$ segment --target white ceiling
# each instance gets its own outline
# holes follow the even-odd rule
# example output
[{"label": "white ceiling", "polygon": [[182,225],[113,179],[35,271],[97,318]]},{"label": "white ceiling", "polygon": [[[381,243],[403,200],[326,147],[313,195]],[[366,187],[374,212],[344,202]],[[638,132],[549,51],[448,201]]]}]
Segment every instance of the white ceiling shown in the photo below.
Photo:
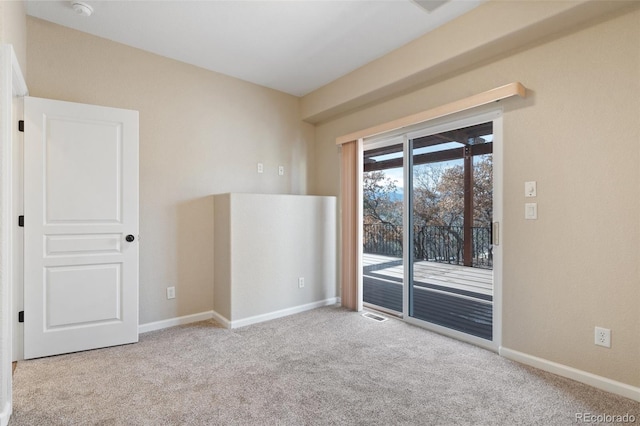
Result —
[{"label": "white ceiling", "polygon": [[[68,0],[27,1],[27,11],[29,15],[194,65],[298,96],[304,95],[413,40],[479,5],[483,0],[348,0],[233,1],[207,0],[201,1],[167,0],[145,1],[83,0],[95,10],[91,17],[77,16]],[[429,13],[425,8],[435,8]]]}]

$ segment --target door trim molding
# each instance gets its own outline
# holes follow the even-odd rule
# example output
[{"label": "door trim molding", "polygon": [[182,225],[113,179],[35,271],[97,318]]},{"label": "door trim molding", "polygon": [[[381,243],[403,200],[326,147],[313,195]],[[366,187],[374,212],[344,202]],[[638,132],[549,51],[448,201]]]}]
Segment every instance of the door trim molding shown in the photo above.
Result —
[{"label": "door trim molding", "polygon": [[7,401],[4,405],[3,409],[0,413],[0,424],[4,426],[8,424],[12,409],[12,407],[11,403]]},{"label": "door trim molding", "polygon": [[0,82],[2,86],[0,104],[0,147],[2,188],[0,198],[1,223],[3,236],[0,249],[0,266],[3,273],[0,277],[0,291],[2,295],[0,311],[1,319],[0,338],[3,342],[0,354],[0,365],[2,381],[0,385],[0,403],[3,408],[0,414],[0,424],[3,426],[7,424],[12,411],[12,367],[14,322],[18,321],[14,316],[13,292],[14,288],[14,276],[17,275],[14,269],[14,254],[16,253],[13,234],[17,219],[14,215],[14,180],[17,170],[14,165],[13,146],[17,123],[14,123],[13,108],[15,97],[25,96],[28,92],[25,81],[12,45],[4,44],[0,46]]}]

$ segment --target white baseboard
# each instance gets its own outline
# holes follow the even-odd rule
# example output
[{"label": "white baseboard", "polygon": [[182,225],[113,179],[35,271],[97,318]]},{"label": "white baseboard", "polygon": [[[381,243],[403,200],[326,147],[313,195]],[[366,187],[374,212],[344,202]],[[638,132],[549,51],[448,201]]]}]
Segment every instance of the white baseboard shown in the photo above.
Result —
[{"label": "white baseboard", "polygon": [[144,333],[148,332],[167,328],[175,326],[187,324],[195,322],[208,320],[214,318],[214,314],[212,310],[200,313],[194,314],[148,323],[139,325],[138,329],[140,333]]},{"label": "white baseboard", "polygon": [[230,320],[215,311],[212,311],[213,315],[213,319],[228,329],[231,328],[231,324]]},{"label": "white baseboard", "polygon": [[238,320],[232,321],[213,310],[195,314],[158,321],[139,325],[138,329],[140,333],[144,333],[205,320],[213,319],[218,322],[226,328],[236,328],[258,323],[294,314],[321,307],[339,303],[339,298],[330,298],[324,300],[281,310],[269,313]]},{"label": "white baseboard", "polygon": [[640,402],[640,388],[616,381],[571,367],[503,347],[499,348],[499,354],[504,357],[542,370],[586,384],[602,390],[623,396],[631,399]]},{"label": "white baseboard", "polygon": [[11,412],[11,404],[7,401],[4,406],[2,411],[0,413],[0,426],[7,426],[10,418]]},{"label": "white baseboard", "polygon": [[229,322],[229,328],[238,328],[278,318],[314,309],[325,306],[336,304],[337,298],[332,298],[284,309],[277,311],[259,315]]}]

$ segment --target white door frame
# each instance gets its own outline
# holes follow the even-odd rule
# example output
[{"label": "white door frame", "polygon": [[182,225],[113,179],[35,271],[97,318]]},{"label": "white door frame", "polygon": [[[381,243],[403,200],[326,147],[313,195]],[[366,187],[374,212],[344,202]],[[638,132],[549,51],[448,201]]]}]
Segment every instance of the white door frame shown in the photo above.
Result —
[{"label": "white door frame", "polygon": [[1,231],[0,262],[0,314],[1,318],[0,337],[2,344],[0,351],[0,426],[6,425],[12,412],[12,364],[13,356],[12,345],[17,319],[14,314],[13,294],[16,289],[15,285],[21,274],[15,271],[15,259],[21,257],[16,253],[15,238],[17,223],[15,200],[16,182],[19,170],[16,166],[14,148],[19,139],[17,132],[17,121],[21,113],[18,99],[29,93],[12,45],[3,44],[0,48],[0,150],[2,186],[0,192]]},{"label": "white door frame", "polygon": [[[503,108],[489,105],[435,119],[427,123],[421,123],[364,139],[363,145],[366,150],[398,143],[403,143],[404,149],[404,185],[409,185],[411,169],[406,165],[411,164],[411,153],[408,148],[409,140],[417,137],[440,133],[446,131],[491,121],[493,125],[493,182],[494,186],[493,213],[494,226],[499,226],[502,221],[503,197]],[[493,256],[493,340],[490,341],[445,327],[410,317],[407,313],[409,301],[408,292],[409,281],[405,282],[403,292],[403,321],[497,352],[502,344],[502,245],[500,240],[494,245]],[[409,260],[409,239],[404,237],[403,258],[404,276],[409,277],[411,266]],[[409,215],[411,211],[408,199],[405,195],[403,202],[403,228],[408,230]],[[360,219],[359,226],[362,230],[362,208],[359,215]],[[362,247],[360,243],[360,260],[362,257]],[[501,241],[503,237],[496,232],[496,235]],[[362,277],[362,268],[360,264],[359,270]],[[360,202],[362,202],[362,194],[359,194]],[[358,155],[362,158],[362,151]]]}]

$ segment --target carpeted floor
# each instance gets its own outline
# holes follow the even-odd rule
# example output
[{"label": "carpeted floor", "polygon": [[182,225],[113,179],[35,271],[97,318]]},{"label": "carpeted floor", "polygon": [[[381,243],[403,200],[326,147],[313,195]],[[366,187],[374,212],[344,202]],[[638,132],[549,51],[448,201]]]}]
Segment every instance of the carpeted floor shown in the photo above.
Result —
[{"label": "carpeted floor", "polygon": [[393,319],[380,323],[338,307],[328,307],[235,330],[224,329],[213,322],[204,322],[143,334],[137,344],[20,362],[14,376],[14,413],[9,425],[399,425],[524,425],[567,425],[576,423],[576,413],[632,415],[640,422],[640,403],[512,362],[488,351],[438,335]]}]

